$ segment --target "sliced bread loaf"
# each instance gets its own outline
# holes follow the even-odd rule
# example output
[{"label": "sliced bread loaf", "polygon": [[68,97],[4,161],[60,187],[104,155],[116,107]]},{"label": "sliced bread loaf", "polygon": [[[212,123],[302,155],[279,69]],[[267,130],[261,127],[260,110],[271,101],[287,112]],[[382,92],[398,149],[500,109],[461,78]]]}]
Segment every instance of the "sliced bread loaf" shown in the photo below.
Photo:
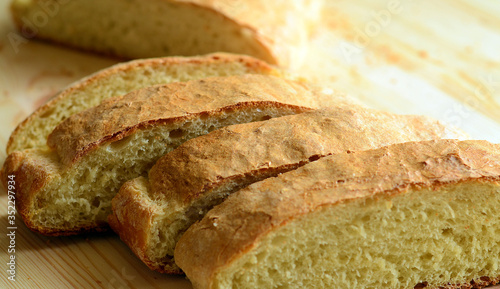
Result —
[{"label": "sliced bread loaf", "polygon": [[[215,0],[73,0],[69,1],[53,0],[14,0],[11,7],[14,19],[22,35],[28,38],[37,37],[92,51],[128,58],[141,58],[180,55],[196,55],[221,51],[251,55],[270,63],[288,66],[300,63],[306,52],[306,46],[311,26],[318,21],[322,0]],[[38,25],[42,20],[44,25]]]},{"label": "sliced bread loaf", "polygon": [[500,209],[500,146],[483,141],[463,141],[443,140],[398,144],[375,150],[340,154],[326,157],[295,170],[254,184],[232,195],[223,203],[212,210],[199,222],[189,228],[179,241],[175,250],[175,260],[197,289],[208,288],[362,288],[366,289],[435,288],[480,288],[500,282]]},{"label": "sliced bread loaf", "polygon": [[459,137],[459,135],[447,132],[444,126],[433,120],[420,116],[400,116],[351,105],[319,110],[276,118],[267,121],[236,125],[223,128],[186,142],[173,151],[160,158],[149,173],[149,178],[142,177],[126,182],[112,202],[113,215],[109,219],[110,225],[144,263],[154,270],[169,273],[180,273],[179,268],[175,265],[174,254],[175,245],[184,231],[215,205],[220,203],[230,194],[254,182],[283,173],[325,156],[350,151],[365,150],[400,142],[437,139],[445,137]]},{"label": "sliced bread loaf", "polygon": [[283,73],[264,62],[251,57],[219,53],[197,57],[174,57],[138,60],[119,64],[103,70],[72,84],[34,112],[20,124],[16,128],[10,137],[7,147],[7,154],[19,150],[46,147],[47,137],[58,124],[71,115],[97,105],[105,99],[116,96],[122,95],[137,89],[159,84],[163,84],[180,81],[186,81],[215,76],[223,76],[247,74],[251,73],[256,74],[282,76]]},{"label": "sliced bread loaf", "polygon": [[111,200],[124,181],[146,174],[157,159],[189,139],[228,125],[256,121],[311,110],[303,105],[316,107],[321,98],[304,84],[270,76],[254,75],[217,77],[187,82],[179,82],[137,90],[124,96],[107,99],[97,106],[71,116],[56,127],[48,139],[49,150],[38,149],[17,151],[9,155],[4,165],[2,181],[6,181],[6,175],[16,175],[18,209],[28,227],[43,234],[60,235],[107,229],[106,217],[111,213]]}]

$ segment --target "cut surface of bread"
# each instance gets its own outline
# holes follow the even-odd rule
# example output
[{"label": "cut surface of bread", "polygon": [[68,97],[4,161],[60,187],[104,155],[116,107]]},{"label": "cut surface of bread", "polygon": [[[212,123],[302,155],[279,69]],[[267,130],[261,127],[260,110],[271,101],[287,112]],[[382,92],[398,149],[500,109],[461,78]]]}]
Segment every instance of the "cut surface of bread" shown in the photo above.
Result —
[{"label": "cut surface of bread", "polygon": [[186,142],[173,151],[160,158],[149,173],[149,178],[140,177],[124,184],[112,203],[113,214],[109,219],[110,225],[144,263],[154,270],[169,273],[181,273],[174,260],[174,246],[184,231],[215,205],[219,204],[230,194],[252,183],[289,171],[327,155],[375,148],[390,144],[401,142],[438,139],[446,137],[459,137],[459,135],[449,134],[444,126],[433,120],[422,116],[405,116],[386,113],[354,105],[329,108],[257,122],[226,127]]},{"label": "cut surface of bread", "polygon": [[2,170],[4,182],[7,175],[16,175],[18,209],[28,227],[32,230],[51,235],[73,234],[86,231],[99,231],[107,228],[106,218],[111,212],[111,200],[124,181],[146,174],[157,159],[187,140],[231,124],[251,122],[311,110],[298,104],[313,104],[317,102],[316,96],[305,84],[270,76],[253,75],[217,77],[187,82],[179,82],[137,90],[124,96],[107,99],[101,104],[70,117],[57,126],[48,138],[49,150],[38,149],[18,151],[9,155]]},{"label": "cut surface of bread", "polygon": [[175,250],[175,260],[197,288],[374,288],[480,288],[498,283],[500,278],[500,213],[498,206],[500,199],[500,146],[483,141],[464,141],[443,140],[397,144],[375,150],[329,156],[287,173],[254,184],[232,195],[224,202],[212,210],[199,222],[189,228],[179,241]]},{"label": "cut surface of bread", "polygon": [[137,89],[155,85],[181,81],[186,81],[215,76],[223,76],[247,74],[257,74],[283,76],[282,72],[260,60],[251,57],[221,53],[203,56],[193,57],[171,57],[137,60],[118,64],[98,72],[70,85],[44,105],[39,108],[21,123],[13,132],[7,145],[7,154],[19,150],[35,148],[46,148],[47,137],[57,125],[65,119],[74,114],[97,105],[107,98],[123,95]]},{"label": "cut surface of bread", "polygon": [[[208,0],[75,0],[67,1],[45,0],[13,0],[11,7],[14,19],[21,33],[28,38],[34,37],[46,39],[87,50],[129,58],[142,58],[181,55],[189,56],[217,52],[227,52],[251,55],[268,62],[287,66],[301,61],[304,56],[309,33],[314,23],[318,21],[322,0],[220,0],[216,1]],[[40,15],[46,15],[47,21],[42,25],[33,25],[39,22]]]}]

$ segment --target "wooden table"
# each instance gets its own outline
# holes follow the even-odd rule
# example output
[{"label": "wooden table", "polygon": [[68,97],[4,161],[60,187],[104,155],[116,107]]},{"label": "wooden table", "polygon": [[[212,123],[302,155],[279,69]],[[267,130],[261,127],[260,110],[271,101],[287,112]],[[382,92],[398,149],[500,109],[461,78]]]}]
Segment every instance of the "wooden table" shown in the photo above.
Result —
[{"label": "wooden table", "polygon": [[[327,8],[323,12],[323,24],[314,35],[306,64],[296,72],[311,80],[346,92],[373,107],[399,113],[425,114],[462,128],[474,138],[500,142],[500,16],[500,1],[430,0],[357,0],[328,0]],[[190,283],[182,277],[165,276],[151,271],[139,261],[123,243],[114,235],[55,238],[44,237],[28,231],[18,216],[16,222],[16,283],[8,282],[5,268],[0,278],[0,288],[191,288]],[[8,1],[0,0],[0,11],[0,164],[5,160],[5,146],[11,131],[26,116],[64,86],[86,75],[113,64],[117,61],[39,42],[31,41],[14,48],[6,37],[15,30],[7,11]],[[0,252],[2,267],[8,262],[7,245],[7,195],[2,191],[0,195],[0,217],[3,221],[0,231],[2,244]]]}]

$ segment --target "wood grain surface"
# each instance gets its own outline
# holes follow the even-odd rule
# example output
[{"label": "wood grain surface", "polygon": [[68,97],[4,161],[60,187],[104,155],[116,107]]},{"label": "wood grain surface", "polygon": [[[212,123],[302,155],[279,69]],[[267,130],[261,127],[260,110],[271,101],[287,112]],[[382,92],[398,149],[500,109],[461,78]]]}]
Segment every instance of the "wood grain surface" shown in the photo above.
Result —
[{"label": "wood grain surface", "polygon": [[[327,0],[327,6],[323,11],[323,25],[315,31],[306,63],[295,72],[311,80],[346,92],[373,107],[399,113],[425,114],[462,128],[474,138],[500,143],[500,5],[500,1],[444,0],[439,1],[423,0]],[[0,241],[0,260],[3,267],[0,277],[0,288],[192,288],[184,277],[166,276],[149,271],[114,234],[56,238],[44,237],[29,231],[17,215],[14,230],[8,228],[8,200],[4,190],[0,188]],[[84,76],[117,62],[117,60],[84,53],[55,45],[34,41],[13,45],[11,38],[15,31],[8,10],[8,0],[0,0],[0,164],[5,160],[5,146],[11,132],[27,115],[66,85]],[[9,235],[11,231],[15,232],[16,282],[7,279]]]}]

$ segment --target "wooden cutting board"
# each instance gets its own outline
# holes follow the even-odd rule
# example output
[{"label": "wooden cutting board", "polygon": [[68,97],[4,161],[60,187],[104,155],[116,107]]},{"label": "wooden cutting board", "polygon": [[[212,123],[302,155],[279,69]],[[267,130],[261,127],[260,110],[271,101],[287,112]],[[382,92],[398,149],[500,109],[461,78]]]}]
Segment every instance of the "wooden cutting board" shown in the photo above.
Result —
[{"label": "wooden cutting board", "polygon": [[[309,79],[344,91],[373,107],[399,113],[425,114],[462,128],[474,138],[500,142],[500,19],[500,1],[445,0],[438,1],[392,0],[327,0],[327,7],[323,12],[323,25],[314,34],[306,63],[296,72]],[[29,231],[17,215],[13,230],[8,229],[6,193],[0,188],[1,247],[0,254],[3,268],[0,280],[0,288],[192,288],[186,278],[162,275],[151,271],[138,260],[124,244],[113,234],[94,236],[55,238],[44,237]],[[0,164],[5,160],[5,146],[11,131],[32,111],[69,83],[107,66],[114,64],[116,60],[83,53],[53,45],[31,41],[14,48],[8,40],[8,35],[15,31],[8,12],[8,0],[0,0]],[[16,282],[8,281],[6,271],[9,255],[6,250],[9,240],[7,234],[15,230]]]}]

